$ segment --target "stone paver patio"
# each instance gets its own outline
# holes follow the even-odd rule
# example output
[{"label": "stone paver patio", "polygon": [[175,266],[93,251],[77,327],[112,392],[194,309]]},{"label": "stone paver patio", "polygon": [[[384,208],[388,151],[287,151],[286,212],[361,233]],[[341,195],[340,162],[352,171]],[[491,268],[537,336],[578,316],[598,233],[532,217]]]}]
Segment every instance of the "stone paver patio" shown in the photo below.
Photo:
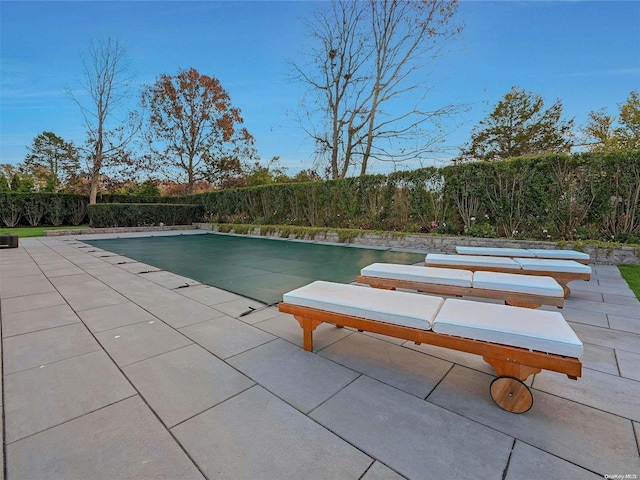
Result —
[{"label": "stone paver patio", "polygon": [[7,479],[318,479],[400,479],[463,478],[507,480],[543,478],[588,479],[616,475],[640,478],[640,304],[614,266],[595,265],[591,282],[572,282],[572,294],[562,311],[585,345],[583,377],[574,382],[559,374],[544,371],[530,381],[534,396],[533,409],[519,416],[500,410],[488,396],[493,370],[478,356],[322,325],[314,332],[315,353],[302,350],[302,331],[294,319],[260,303],[82,244],[79,236],[21,239],[20,248],[0,250],[0,311],[2,323],[4,474]]}]

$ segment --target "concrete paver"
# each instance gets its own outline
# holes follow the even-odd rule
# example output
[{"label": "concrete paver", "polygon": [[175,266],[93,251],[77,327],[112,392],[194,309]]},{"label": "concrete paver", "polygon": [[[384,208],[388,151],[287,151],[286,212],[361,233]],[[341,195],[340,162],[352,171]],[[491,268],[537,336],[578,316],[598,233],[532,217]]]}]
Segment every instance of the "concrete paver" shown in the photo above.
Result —
[{"label": "concrete paver", "polygon": [[59,305],[67,305],[65,300],[57,291],[46,293],[29,295],[2,299],[2,315],[6,314],[22,312],[42,308]]},{"label": "concrete paver", "polygon": [[273,393],[304,413],[308,413],[357,378],[360,374],[321,357],[305,351],[283,340],[275,340],[227,360],[233,366]]},{"label": "concrete paver", "polygon": [[627,378],[640,382],[640,354],[632,353],[621,350],[616,352],[617,359],[620,371],[621,376]]},{"label": "concrete paver", "polygon": [[10,393],[4,406],[5,410],[6,440],[9,443],[71,420],[136,394],[133,388],[104,352],[100,350],[50,364],[40,368],[35,368],[5,376],[4,381],[5,387]]},{"label": "concrete paver", "polygon": [[79,311],[78,315],[89,329],[93,332],[96,333],[120,327],[142,322],[156,320],[156,318],[148,312],[132,302],[127,302]]},{"label": "concrete paver", "polygon": [[501,478],[514,441],[511,437],[474,422],[367,377],[362,376],[315,410],[309,416],[350,442],[358,446],[366,453],[381,461],[399,473],[411,479],[438,478]]},{"label": "concrete paver", "polygon": [[3,339],[3,357],[4,375],[44,365],[95,351],[100,350],[100,345],[91,335],[83,324],[76,323],[50,329],[9,337]]},{"label": "concrete paver", "polygon": [[452,364],[438,358],[427,356],[388,342],[360,334],[354,334],[338,342],[319,352],[320,355],[342,365],[393,386],[401,390],[421,398],[425,398],[451,368]]},{"label": "concrete paver", "polygon": [[194,344],[129,365],[123,369],[128,378],[166,425],[172,427],[253,386],[254,382],[208,352],[199,346]]},{"label": "concrete paver", "polygon": [[181,328],[180,332],[195,342],[199,344],[218,357],[224,359],[231,357],[275,339],[273,335],[260,330],[241,321],[225,315],[220,317],[207,321]]},{"label": "concrete paver", "polygon": [[535,389],[558,395],[582,404],[587,405],[634,420],[640,421],[640,382],[621,377],[585,368],[579,381],[570,380],[566,376],[555,372],[545,371],[536,375],[533,384]]},{"label": "concrete paver", "polygon": [[609,473],[615,466],[618,471],[633,472],[640,471],[640,459],[630,420],[540,391],[534,391],[534,405],[526,414],[514,415],[497,408],[488,394],[493,377],[456,365],[426,400],[430,402],[509,435],[538,448],[601,475]]},{"label": "concrete paver", "polygon": [[[478,356],[322,324],[314,332],[315,354],[302,351],[302,332],[296,320],[273,307],[89,246],[71,237],[46,237],[21,240],[19,249],[0,250],[0,313],[2,317],[3,404],[7,479],[46,478],[81,480],[88,478],[247,478],[351,478],[364,480],[457,477],[513,480],[535,478],[598,478],[613,474],[640,474],[640,404],[640,305],[615,266],[595,265],[592,280],[571,282],[572,295],[560,310],[585,344],[582,378],[574,381],[547,371],[528,379],[534,395],[533,409],[520,416],[499,410],[488,394],[494,370]],[[143,232],[102,236],[148,236]]]},{"label": "concrete paver", "polygon": [[511,456],[507,473],[505,480],[528,480],[538,478],[561,478],[567,480],[601,480],[602,476],[593,473],[527,444],[517,441]]},{"label": "concrete paver", "polygon": [[54,287],[44,274],[26,275],[17,277],[13,277],[4,272],[0,279],[0,298],[3,299],[28,295],[46,293],[55,291]]},{"label": "concrete paver", "polygon": [[26,333],[37,331],[80,322],[80,320],[75,312],[66,304],[40,308],[40,309],[14,313],[3,313],[2,321],[3,335],[5,338]]},{"label": "concrete paver", "polygon": [[369,469],[362,478],[362,480],[401,480],[405,478],[379,462],[377,460]]},{"label": "concrete paver", "polygon": [[263,478],[296,480],[307,478],[334,480],[339,479],[359,479],[373,461],[359,450],[322,427],[260,386],[255,386],[225,402],[173,428],[172,431],[189,452],[196,463],[209,478],[252,479]]},{"label": "concrete paver", "polygon": [[118,365],[123,366],[183,347],[192,343],[189,339],[172,329],[161,321],[156,319],[125,326],[97,333],[96,338]]},{"label": "concrete paver", "polygon": [[616,356],[616,353],[614,349],[600,346],[583,342],[584,348],[584,354],[582,360],[584,368],[595,370],[614,375],[619,375],[619,369]]},{"label": "concrete paver", "polygon": [[[611,329],[640,334],[640,318],[635,318],[623,316],[613,315],[608,315],[609,324]],[[640,304],[637,308],[640,309]]]},{"label": "concrete paver", "polygon": [[[298,322],[293,319],[290,315],[279,315],[255,324],[254,325],[258,328],[286,340],[295,345],[302,347],[303,341]],[[314,332],[313,339],[314,352],[318,352],[337,341],[352,334],[354,331],[346,328],[338,329],[331,325],[327,324],[320,324]]]},{"label": "concrete paver", "polygon": [[162,425],[153,415],[139,397],[135,396],[48,430],[7,445],[7,479],[98,479],[111,480],[117,478],[146,479],[150,480],[167,479],[195,480],[204,478]]},{"label": "concrete paver", "polygon": [[147,310],[174,328],[179,328],[217,318],[224,315],[222,312],[193,300],[184,298],[167,305],[156,305],[148,306]]}]

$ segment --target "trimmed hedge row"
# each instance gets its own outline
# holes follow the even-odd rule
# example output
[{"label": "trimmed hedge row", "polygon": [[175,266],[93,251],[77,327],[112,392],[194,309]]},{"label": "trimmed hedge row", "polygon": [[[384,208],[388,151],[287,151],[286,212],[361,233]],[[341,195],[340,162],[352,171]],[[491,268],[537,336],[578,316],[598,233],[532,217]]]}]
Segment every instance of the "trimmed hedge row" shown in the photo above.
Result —
[{"label": "trimmed hedge row", "polygon": [[149,203],[145,204],[131,203],[102,203],[89,205],[88,210],[91,226],[99,228],[110,227],[123,227],[165,225],[187,225],[203,221],[204,210],[201,205],[181,204]]},{"label": "trimmed hedge row", "polygon": [[[76,194],[38,193],[19,193],[5,192],[0,194],[0,222],[9,228],[21,225],[40,226],[80,225],[87,222],[87,210],[89,202],[88,197]],[[100,194],[96,200],[100,203],[157,203],[161,197],[139,197],[122,195]],[[173,199],[161,199],[166,203],[172,203]]]},{"label": "trimmed hedge row", "polygon": [[85,222],[88,201],[84,196],[71,194],[39,193],[0,193],[0,220],[8,227],[14,227],[20,225],[28,225],[32,226],[47,225],[57,226],[64,225],[79,225]]},{"label": "trimmed hedge row", "polygon": [[322,227],[371,229],[393,231],[458,234],[486,237],[528,238],[546,240],[569,240],[596,239],[640,243],[640,151],[608,154],[588,153],[568,155],[559,154],[494,162],[477,162],[442,168],[428,168],[385,175],[374,175],[321,182],[284,184],[211,192],[184,198],[185,203],[202,203],[209,220],[219,223],[270,224]]},{"label": "trimmed hedge row", "polygon": [[[200,205],[208,220],[219,223],[270,224],[412,232],[458,234],[485,237],[502,237],[550,240],[598,240],[640,243],[640,151],[607,154],[587,153],[568,155],[556,154],[531,158],[520,158],[497,162],[478,162],[440,168],[427,168],[384,175],[372,175],[321,182],[293,183],[217,191],[183,197],[151,198],[105,195],[98,200],[107,204],[142,203],[188,204]],[[8,227],[20,224],[77,224],[83,222],[87,198],[77,195],[35,194],[10,194],[0,194],[0,218]],[[178,222],[133,207],[126,213],[100,213],[100,221],[110,226],[127,224],[136,225]]]}]

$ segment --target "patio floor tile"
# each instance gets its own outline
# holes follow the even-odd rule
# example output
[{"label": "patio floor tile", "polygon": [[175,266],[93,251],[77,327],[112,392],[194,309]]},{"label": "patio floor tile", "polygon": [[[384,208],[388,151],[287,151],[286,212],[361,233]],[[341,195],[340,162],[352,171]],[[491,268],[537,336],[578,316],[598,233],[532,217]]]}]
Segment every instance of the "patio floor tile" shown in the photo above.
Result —
[{"label": "patio floor tile", "polygon": [[124,367],[123,371],[166,425],[171,427],[204,411],[253,386],[254,382],[236,371],[198,345],[191,345]]},{"label": "patio floor tile", "polygon": [[215,309],[188,298],[184,298],[166,305],[158,305],[148,306],[147,309],[156,316],[174,328],[179,328],[209,320],[223,316],[224,314]]},{"label": "patio floor tile", "polygon": [[619,370],[614,349],[587,343],[583,343],[584,347],[584,354],[582,359],[583,367],[584,368],[595,370],[614,375],[619,375]]},{"label": "patio floor tile", "polygon": [[196,285],[179,290],[179,293],[184,296],[195,300],[206,305],[212,306],[221,303],[242,298],[238,295],[230,292],[206,285]]},{"label": "patio floor tile", "polygon": [[504,411],[497,407],[489,395],[489,387],[493,377],[456,365],[429,397],[428,401],[495,429],[572,463],[602,475],[617,471],[633,472],[640,471],[640,459],[635,442],[631,421],[626,419],[543,392],[535,390],[533,407],[526,414],[516,415]]},{"label": "patio floor tile", "polygon": [[65,303],[64,305],[51,306],[29,311],[16,313],[2,313],[2,333],[4,338],[45,329],[57,327],[74,323],[80,322],[80,320],[75,312]]},{"label": "patio floor tile", "polygon": [[154,316],[134,303],[130,302],[122,303],[84,310],[77,313],[82,320],[92,332],[96,333],[145,321],[157,320]]},{"label": "patio floor tile", "polygon": [[229,360],[229,364],[233,366],[282,399],[304,413],[309,412],[357,378],[359,374],[317,355],[306,351],[280,338],[234,357]]},{"label": "patio floor tile", "polygon": [[640,334],[630,333],[611,329],[579,324],[570,322],[573,329],[583,343],[589,343],[606,347],[618,349],[640,354]]},{"label": "patio floor tile", "polygon": [[4,299],[14,297],[52,292],[55,292],[55,288],[47,278],[42,274],[13,277],[4,273],[0,278],[0,298]]},{"label": "patio floor tile", "polygon": [[273,340],[277,337],[228,316],[223,316],[215,319],[188,326],[180,329],[182,333],[218,357],[224,359],[228,358]]},{"label": "patio floor tile", "polygon": [[44,366],[5,376],[4,381],[6,395],[4,406],[7,444],[17,440],[83,415],[136,394],[127,380],[103,351],[97,351]]},{"label": "patio floor tile", "polygon": [[58,292],[54,291],[54,292],[35,294],[17,297],[2,299],[2,315],[6,314],[22,312],[42,308],[59,305],[67,305],[64,299]]},{"label": "patio floor tile", "polygon": [[193,342],[159,320],[152,320],[148,322],[142,322],[97,333],[96,337],[103,347],[120,367],[183,347]]},{"label": "patio floor tile", "polygon": [[606,411],[631,420],[640,421],[640,382],[618,376],[584,368],[579,381],[570,380],[567,376],[556,372],[544,371],[536,375],[533,382],[534,388],[586,405]]},{"label": "patio floor tile", "polygon": [[117,478],[146,479],[150,480],[167,479],[195,480],[204,478],[186,455],[138,396],[135,396],[7,446],[7,478],[42,479],[78,479],[111,480]]},{"label": "patio floor tile", "polygon": [[366,335],[355,334],[347,337],[322,350],[319,354],[335,362],[411,394],[424,399],[452,367],[452,363]]},{"label": "patio floor tile", "polygon": [[178,439],[190,453],[196,463],[209,478],[249,479],[268,478],[280,480],[310,478],[318,480],[359,479],[372,462],[370,458],[262,388],[256,386],[172,429]]},{"label": "patio floor tile", "polygon": [[567,480],[600,480],[604,477],[595,474],[543,451],[517,440],[511,457],[505,480],[527,480],[539,478],[561,478]]},{"label": "patio floor tile", "polygon": [[398,474],[380,462],[376,461],[370,468],[366,473],[362,480],[402,480],[406,478]]},{"label": "patio floor tile", "polygon": [[[311,413],[310,417],[409,479],[442,478],[500,478],[507,463],[513,442],[513,438],[486,427],[374,380],[363,376],[358,379]],[[385,412],[381,416],[372,412]]]},{"label": "patio floor tile", "polygon": [[616,354],[620,370],[621,376],[627,378],[635,380],[640,382],[640,354],[632,353],[624,351],[616,351]]},{"label": "patio floor tile", "polygon": [[6,375],[31,368],[40,366],[99,350],[100,346],[82,323],[77,323],[64,326],[16,336],[3,339],[3,354],[4,374]]},{"label": "patio floor tile", "polygon": [[[640,334],[640,318],[635,318],[623,316],[612,315],[608,315],[609,323],[611,329]],[[638,308],[640,309],[640,305]]]}]

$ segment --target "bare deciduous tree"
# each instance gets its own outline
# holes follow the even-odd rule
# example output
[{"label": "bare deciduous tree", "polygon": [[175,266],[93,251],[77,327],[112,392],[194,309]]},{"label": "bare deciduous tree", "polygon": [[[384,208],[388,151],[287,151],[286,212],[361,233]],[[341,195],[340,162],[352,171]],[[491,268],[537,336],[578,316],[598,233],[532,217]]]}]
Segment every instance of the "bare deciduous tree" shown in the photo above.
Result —
[{"label": "bare deciduous tree", "polygon": [[398,161],[418,158],[431,150],[442,137],[437,128],[440,119],[455,109],[452,104],[427,112],[423,107],[429,88],[426,78],[432,64],[442,53],[443,46],[461,30],[451,22],[457,8],[457,1],[433,0],[408,1],[398,0],[370,0],[359,2],[347,0],[335,0],[308,22],[316,46],[308,51],[309,65],[294,64],[296,78],[307,85],[313,100],[305,102],[300,119],[304,129],[316,143],[318,156],[324,158],[330,178],[343,178],[353,166],[360,165],[360,173],[365,174],[371,160]]},{"label": "bare deciduous tree", "polygon": [[125,162],[129,160],[123,150],[140,126],[135,114],[129,114],[128,119],[117,119],[113,118],[129,95],[133,77],[129,72],[129,65],[126,60],[125,51],[118,41],[109,38],[103,41],[92,42],[88,49],[88,54],[82,57],[83,73],[81,88],[90,98],[83,102],[83,96],[75,94],[69,89],[68,94],[80,107],[87,130],[86,152],[90,181],[90,203],[95,203],[101,180],[101,174],[106,162],[111,160]]}]

